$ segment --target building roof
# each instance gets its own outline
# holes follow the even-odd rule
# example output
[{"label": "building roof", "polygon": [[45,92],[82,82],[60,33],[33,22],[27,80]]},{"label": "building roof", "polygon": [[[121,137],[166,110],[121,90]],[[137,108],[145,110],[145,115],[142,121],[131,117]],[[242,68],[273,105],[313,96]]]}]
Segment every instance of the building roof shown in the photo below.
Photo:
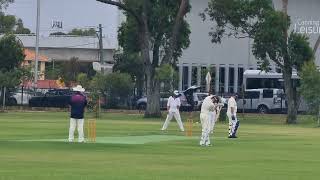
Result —
[{"label": "building roof", "polygon": [[[57,80],[38,80],[37,83],[37,88],[42,89],[62,89],[66,88],[65,86],[61,86]],[[31,87],[33,87],[33,83],[30,81],[26,82],[24,82],[23,85],[25,87],[33,88]]]},{"label": "building roof", "polygon": [[[245,78],[272,78],[279,79],[283,78],[283,74],[281,73],[273,72],[269,72],[258,70],[248,70],[244,71],[244,74],[243,74]],[[293,72],[292,74],[292,78],[295,79],[299,79],[299,77],[297,73],[298,72]]]},{"label": "building roof", "polygon": [[[98,49],[99,45],[99,40],[97,37],[91,36],[82,36],[62,35],[58,35],[54,36],[40,36],[39,43],[39,47],[42,48],[57,48],[76,49]],[[17,36],[22,42],[24,46],[28,48],[35,47],[36,36],[32,34],[26,35],[21,34],[17,34]],[[117,44],[113,43],[111,40],[106,37],[102,37],[103,45],[103,49],[108,50],[113,50],[117,49]]]},{"label": "building roof", "polygon": [[[28,49],[24,49],[25,59],[25,61],[35,61],[35,51]],[[39,61],[44,62],[48,62],[49,60],[50,59],[46,56],[39,54],[38,59]]]}]

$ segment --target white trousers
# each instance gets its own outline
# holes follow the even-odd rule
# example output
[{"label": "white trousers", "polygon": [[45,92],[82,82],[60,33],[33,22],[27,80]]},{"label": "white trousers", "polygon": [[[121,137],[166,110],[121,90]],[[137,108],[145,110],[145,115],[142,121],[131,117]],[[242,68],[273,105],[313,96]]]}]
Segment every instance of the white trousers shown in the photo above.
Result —
[{"label": "white trousers", "polygon": [[229,121],[229,136],[232,136],[234,134],[235,136],[236,127],[238,120],[236,116],[235,115],[235,120],[232,120],[232,115],[228,113],[227,114]]},{"label": "white trousers", "polygon": [[84,119],[78,119],[70,118],[69,136],[69,142],[73,142],[74,140],[74,132],[77,126],[78,134],[78,142],[84,142],[84,133],[83,129],[84,123]]},{"label": "white trousers", "polygon": [[201,112],[200,117],[202,128],[202,132],[200,140],[200,145],[210,145],[210,140],[209,133],[210,135],[211,126],[210,113],[202,113]]},{"label": "white trousers", "polygon": [[169,111],[169,112],[166,119],[164,124],[163,125],[162,130],[166,130],[167,129],[169,124],[173,117],[175,118],[178,124],[181,131],[184,131],[184,128],[182,123],[181,118],[179,111]]},{"label": "white trousers", "polygon": [[210,131],[212,133],[213,133],[215,125],[216,119],[216,111],[212,111],[214,112],[210,112],[209,114],[210,128],[211,126]]}]

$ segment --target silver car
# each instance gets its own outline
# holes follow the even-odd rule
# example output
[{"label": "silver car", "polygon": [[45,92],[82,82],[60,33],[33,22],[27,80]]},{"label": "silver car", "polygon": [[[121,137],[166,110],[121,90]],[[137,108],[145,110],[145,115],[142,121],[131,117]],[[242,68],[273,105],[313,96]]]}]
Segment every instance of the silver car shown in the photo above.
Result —
[{"label": "silver car", "polygon": [[[182,110],[186,109],[191,106],[190,105],[187,101],[186,95],[189,93],[193,93],[193,100],[195,103],[195,110],[199,110],[205,97],[209,94],[207,93],[200,93],[196,92],[200,87],[195,86],[191,86],[191,87],[184,91],[180,92],[180,96],[179,96],[181,103],[181,108]],[[170,96],[170,94],[166,93],[160,93],[160,108],[162,109],[166,109],[167,107],[167,103],[168,99]],[[136,103],[136,107],[140,110],[145,110],[147,105],[147,97],[143,97],[139,99],[138,99]]]}]

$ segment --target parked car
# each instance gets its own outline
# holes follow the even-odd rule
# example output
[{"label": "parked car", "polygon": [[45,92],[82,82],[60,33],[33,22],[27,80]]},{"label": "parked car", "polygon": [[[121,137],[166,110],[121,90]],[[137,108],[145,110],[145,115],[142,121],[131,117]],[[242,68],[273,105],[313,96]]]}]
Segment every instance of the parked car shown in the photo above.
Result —
[{"label": "parked car", "polygon": [[256,112],[262,113],[262,114],[270,112],[280,112],[286,109],[286,104],[284,96],[284,93],[282,89],[249,89],[251,90],[246,90],[242,96],[240,93],[238,100],[237,105],[238,103],[238,110],[239,112],[243,110],[249,112],[251,111]]},{"label": "parked car", "polygon": [[34,107],[56,107],[63,108],[68,107],[69,100],[71,96],[74,92],[68,89],[59,89],[57,90],[50,90],[42,96],[38,96],[32,97],[29,101],[29,106]]},{"label": "parked car", "polygon": [[[160,93],[160,109],[162,109],[162,110],[167,108],[167,105],[168,99],[170,95],[167,93]],[[147,106],[147,97],[145,96],[141,98],[136,101],[136,105],[137,109],[141,110],[145,110]]]},{"label": "parked car", "polygon": [[29,104],[29,100],[33,97],[35,96],[39,96],[43,95],[43,94],[39,92],[35,92],[31,90],[27,90],[27,89],[23,91],[23,92],[22,94],[22,89],[20,89],[16,90],[16,91],[12,93],[12,97],[15,99],[13,101],[14,105],[27,105]]},{"label": "parked car", "polygon": [[[194,92],[201,88],[200,87],[194,86],[191,87],[184,91],[180,92],[180,98],[179,96],[181,103],[181,110],[183,110],[187,109],[190,105],[187,101],[186,95],[193,93],[193,99],[195,103],[195,110],[199,110],[201,107],[202,103],[204,99],[208,94],[209,93],[200,93],[196,92]],[[160,93],[160,108],[162,109],[166,109],[167,107],[167,103],[168,99],[170,96],[170,94],[166,93]],[[147,105],[147,97],[143,97],[139,99],[138,99],[136,103],[136,107],[140,110],[145,110]]]}]

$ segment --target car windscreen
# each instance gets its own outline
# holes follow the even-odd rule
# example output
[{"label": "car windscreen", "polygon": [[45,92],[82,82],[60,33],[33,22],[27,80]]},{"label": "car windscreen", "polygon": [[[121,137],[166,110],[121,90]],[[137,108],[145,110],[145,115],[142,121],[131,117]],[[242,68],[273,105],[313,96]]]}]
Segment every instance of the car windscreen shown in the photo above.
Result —
[{"label": "car windscreen", "polygon": [[206,94],[197,94],[198,99],[199,101],[203,101],[207,96]]}]

